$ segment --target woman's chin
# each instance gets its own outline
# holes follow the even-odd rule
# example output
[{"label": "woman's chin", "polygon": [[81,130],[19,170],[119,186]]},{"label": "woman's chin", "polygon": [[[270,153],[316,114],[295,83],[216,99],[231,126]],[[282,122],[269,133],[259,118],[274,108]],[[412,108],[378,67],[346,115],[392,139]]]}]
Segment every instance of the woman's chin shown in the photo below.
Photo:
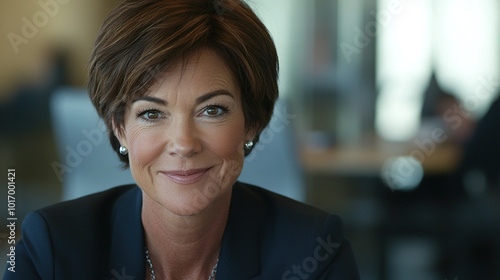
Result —
[{"label": "woman's chin", "polygon": [[198,215],[202,213],[208,209],[212,201],[200,200],[187,199],[185,199],[187,200],[172,203],[166,202],[165,207],[172,213],[179,216],[194,216]]},{"label": "woman's chin", "polygon": [[155,194],[150,196],[151,200],[160,206],[172,213],[179,216],[196,216],[210,208],[219,200],[222,193],[220,187],[218,187],[208,185],[204,187],[186,186],[180,186],[172,187],[155,192]]}]

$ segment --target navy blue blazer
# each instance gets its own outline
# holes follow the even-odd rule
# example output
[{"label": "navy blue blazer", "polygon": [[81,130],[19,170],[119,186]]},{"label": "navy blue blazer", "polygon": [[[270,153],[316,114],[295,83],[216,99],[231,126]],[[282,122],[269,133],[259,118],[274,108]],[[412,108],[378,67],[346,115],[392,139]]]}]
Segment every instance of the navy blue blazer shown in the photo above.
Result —
[{"label": "navy blue blazer", "polygon": [[[64,202],[30,213],[23,222],[22,237],[16,246],[15,272],[6,271],[3,279],[43,280],[94,279],[136,280],[144,279],[146,270],[144,250],[144,236],[141,218],[142,192],[135,184],[115,188],[99,193],[71,201]],[[233,187],[229,216],[222,242],[216,280],[264,279],[279,280],[327,279],[350,280],[359,279],[358,271],[349,242],[343,238],[340,218],[317,209],[257,187],[237,182]]]}]

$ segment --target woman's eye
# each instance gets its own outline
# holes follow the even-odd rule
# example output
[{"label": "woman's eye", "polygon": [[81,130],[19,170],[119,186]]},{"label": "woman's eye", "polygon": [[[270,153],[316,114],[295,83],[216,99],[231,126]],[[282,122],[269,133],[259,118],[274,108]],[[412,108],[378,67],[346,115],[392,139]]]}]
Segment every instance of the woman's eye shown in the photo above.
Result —
[{"label": "woman's eye", "polygon": [[157,111],[147,111],[143,113],[142,114],[143,118],[147,120],[156,120],[161,118],[161,113]]},{"label": "woman's eye", "polygon": [[147,112],[147,114],[146,115],[148,119],[155,119],[159,118],[159,113],[157,112]]},{"label": "woman's eye", "polygon": [[209,116],[217,116],[222,115],[226,111],[225,109],[218,106],[210,106],[205,109],[205,114]]},{"label": "woman's eye", "polygon": [[214,116],[219,114],[220,108],[214,107],[209,107],[208,109],[207,107],[206,113],[209,115]]}]

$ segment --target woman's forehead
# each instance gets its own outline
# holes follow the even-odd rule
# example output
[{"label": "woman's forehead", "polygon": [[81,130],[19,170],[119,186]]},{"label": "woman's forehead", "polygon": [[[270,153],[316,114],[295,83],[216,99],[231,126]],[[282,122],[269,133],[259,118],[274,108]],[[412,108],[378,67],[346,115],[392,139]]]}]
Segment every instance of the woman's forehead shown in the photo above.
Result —
[{"label": "woman's forehead", "polygon": [[205,49],[193,54],[187,59],[179,60],[167,69],[156,75],[151,85],[144,94],[150,96],[161,94],[165,91],[170,92],[174,90],[202,92],[217,90],[225,90],[233,92],[239,91],[238,84],[232,72],[224,60],[214,52],[208,49]]}]

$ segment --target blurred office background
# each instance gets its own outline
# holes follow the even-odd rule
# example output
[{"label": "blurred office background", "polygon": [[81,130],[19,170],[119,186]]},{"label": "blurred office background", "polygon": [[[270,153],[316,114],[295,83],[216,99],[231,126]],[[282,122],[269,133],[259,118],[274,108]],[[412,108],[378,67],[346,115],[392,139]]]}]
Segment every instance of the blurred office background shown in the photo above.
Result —
[{"label": "blurred office background", "polygon": [[[256,183],[342,216],[346,235],[352,243],[359,265],[362,279],[432,280],[437,279],[500,279],[500,101],[496,101],[500,84],[500,0],[250,0],[251,5],[269,28],[277,44],[281,62],[280,90],[281,100],[273,122],[247,161],[242,180],[257,179]],[[130,181],[130,174],[121,171],[107,141],[107,136],[85,97],[86,65],[97,31],[105,16],[118,1],[80,0],[40,0],[12,1],[0,0],[0,166],[6,181],[8,168],[16,168],[16,214],[20,221],[30,210]],[[7,184],[4,183],[0,219],[7,221]],[[0,229],[0,250],[6,251],[7,229]],[[258,170],[272,161],[273,172],[264,173]]]}]

